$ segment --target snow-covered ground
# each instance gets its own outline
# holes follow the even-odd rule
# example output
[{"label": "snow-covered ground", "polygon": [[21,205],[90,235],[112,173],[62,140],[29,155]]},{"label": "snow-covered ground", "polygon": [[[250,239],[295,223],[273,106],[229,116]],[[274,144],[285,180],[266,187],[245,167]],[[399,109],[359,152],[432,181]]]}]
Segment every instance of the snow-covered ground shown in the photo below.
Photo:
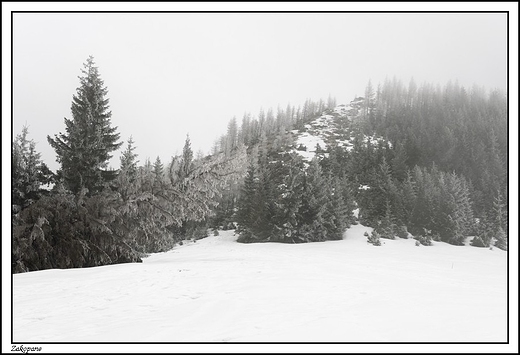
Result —
[{"label": "snow-covered ground", "polygon": [[[302,131],[292,129],[292,133],[296,136],[295,145],[296,149],[293,150],[303,157],[304,161],[310,162],[316,155],[316,146],[318,143],[321,149],[326,150],[327,146],[326,141],[334,140],[334,144],[344,147],[348,151],[353,150],[353,136],[345,139],[338,137],[338,129],[337,125],[334,121],[334,115],[324,114],[304,126]],[[335,107],[333,112],[351,121],[358,118],[348,113],[353,111],[355,115],[359,113],[353,107],[354,101],[347,105],[342,104]],[[374,135],[372,136],[365,136],[363,141],[366,145],[369,141],[373,146],[385,141],[382,137]],[[305,150],[297,149],[300,147],[305,147]],[[321,153],[325,156],[329,155],[326,153]],[[390,141],[389,146],[391,147]]]},{"label": "snow-covered ground", "polygon": [[126,264],[80,269],[47,270],[14,275],[13,304],[14,342],[326,342],[502,342],[507,340],[507,310],[506,287],[507,253],[496,248],[459,247],[437,242],[431,247],[417,247],[412,239],[385,240],[381,248],[367,244],[363,233],[372,229],[357,224],[349,229],[341,241],[292,245],[275,243],[239,244],[231,231],[179,246],[168,252],[154,254],[138,264]]}]

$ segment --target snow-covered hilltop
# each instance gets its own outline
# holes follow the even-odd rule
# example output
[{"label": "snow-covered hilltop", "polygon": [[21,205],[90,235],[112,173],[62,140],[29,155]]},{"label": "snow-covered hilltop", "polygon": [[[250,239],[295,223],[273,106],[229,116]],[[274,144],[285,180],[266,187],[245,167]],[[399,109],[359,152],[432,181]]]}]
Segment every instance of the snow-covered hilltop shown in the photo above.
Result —
[{"label": "snow-covered hilltop", "polygon": [[[327,157],[327,149],[334,146],[344,147],[348,151],[353,150],[354,133],[352,127],[353,123],[359,122],[362,118],[362,114],[363,98],[356,98],[347,105],[343,104],[339,104],[333,110],[327,110],[319,117],[306,124],[300,129],[295,129],[290,132],[295,136],[295,151],[302,156],[304,160],[309,161],[318,154],[322,154]],[[364,143],[369,142],[374,145],[384,140],[383,138],[374,135],[372,136],[363,136]]]}]

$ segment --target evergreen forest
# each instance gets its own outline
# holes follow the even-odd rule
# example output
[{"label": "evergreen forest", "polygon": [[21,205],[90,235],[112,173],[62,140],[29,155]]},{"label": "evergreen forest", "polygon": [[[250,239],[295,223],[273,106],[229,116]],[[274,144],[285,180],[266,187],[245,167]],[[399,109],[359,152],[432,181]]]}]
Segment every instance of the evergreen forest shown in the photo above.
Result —
[{"label": "evergreen forest", "polygon": [[[299,243],[339,240],[351,225],[359,223],[374,228],[367,242],[379,247],[382,238],[415,238],[417,245],[431,245],[433,241],[462,245],[469,236],[474,247],[508,249],[508,97],[502,92],[478,87],[466,88],[453,81],[443,85],[417,84],[412,80],[406,85],[397,79],[389,79],[375,86],[369,81],[362,96],[354,98],[348,105],[338,103],[331,97],[314,101],[309,99],[297,107],[289,105],[230,119],[225,134],[217,138],[209,155],[194,154],[187,133],[182,153],[167,161],[147,158],[140,162],[135,147],[146,142],[123,141],[116,127],[112,123],[108,92],[92,56],[84,64],[71,105],[71,117],[64,120],[64,131],[48,137],[48,142],[55,152],[60,169],[54,173],[46,166],[26,126],[12,140],[12,273],[55,268],[74,268],[142,261],[148,254],[169,250],[182,242],[218,235],[219,230],[234,229],[240,243],[270,242]],[[322,137],[324,144],[311,147],[301,145],[301,137],[311,134]],[[108,161],[117,153],[121,155],[118,169],[108,168]]]}]

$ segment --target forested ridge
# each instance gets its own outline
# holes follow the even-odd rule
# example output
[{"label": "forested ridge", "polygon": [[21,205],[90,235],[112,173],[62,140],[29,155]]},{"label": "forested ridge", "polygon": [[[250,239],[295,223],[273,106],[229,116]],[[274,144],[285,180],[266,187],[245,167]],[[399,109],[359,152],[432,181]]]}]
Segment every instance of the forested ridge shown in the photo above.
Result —
[{"label": "forested ridge", "polygon": [[[363,97],[354,98],[348,105],[337,105],[334,98],[316,101],[308,100],[301,106],[261,110],[256,117],[246,112],[241,120],[234,117],[229,121],[226,134],[216,140],[211,154],[194,156],[188,135],[182,153],[168,162],[145,160],[141,163],[134,151],[137,143],[131,137],[124,143],[112,123],[107,91],[92,57],[88,57],[71,107],[72,119],[65,119],[65,132],[47,137],[62,168],[53,174],[43,162],[26,127],[12,142],[12,273],[53,268],[85,267],[126,262],[138,262],[149,253],[168,250],[187,239],[197,240],[223,229],[236,229],[239,242],[275,242],[300,243],[342,239],[344,231],[352,224],[360,223],[375,228],[366,241],[381,246],[380,238],[416,238],[417,244],[430,245],[433,239],[461,246],[469,235],[473,246],[508,248],[508,187],[507,96],[499,91],[487,91],[476,86],[469,89],[454,83],[438,86],[427,84],[418,85],[412,80],[407,86],[395,78],[375,87],[369,81]],[[119,169],[108,169],[108,159],[122,148]],[[312,136],[324,143],[306,147],[303,138]],[[44,188],[52,182],[52,190]]]}]

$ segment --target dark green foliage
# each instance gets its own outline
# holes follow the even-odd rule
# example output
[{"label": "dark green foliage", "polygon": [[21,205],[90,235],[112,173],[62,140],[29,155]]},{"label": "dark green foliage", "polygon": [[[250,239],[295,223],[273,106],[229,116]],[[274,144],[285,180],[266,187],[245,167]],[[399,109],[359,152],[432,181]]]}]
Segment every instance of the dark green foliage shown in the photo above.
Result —
[{"label": "dark green foliage", "polygon": [[416,246],[418,241],[421,245],[427,246],[431,246],[432,244],[432,234],[431,230],[428,230],[424,228],[423,229],[422,233],[414,237],[415,240],[416,238]]},{"label": "dark green foliage", "polygon": [[53,174],[41,159],[41,154],[36,151],[36,143],[32,140],[28,140],[28,128],[24,126],[21,134],[17,135],[12,144],[12,192],[11,196],[12,200],[12,212],[17,213],[39,199],[46,191],[41,187],[53,181]]},{"label": "dark green foliage", "polygon": [[369,237],[367,233],[366,232],[367,239],[367,243],[369,243],[375,246],[381,246],[380,236],[378,232],[375,230],[373,230]]},{"label": "dark green foliage", "polygon": [[155,181],[160,188],[161,181],[162,181],[164,177],[164,167],[161,161],[159,156],[158,155],[153,165],[153,170]]},{"label": "dark green foliage", "polygon": [[302,183],[301,205],[298,211],[298,222],[297,237],[302,241],[323,241],[328,239],[327,235],[328,231],[325,227],[325,216],[327,197],[325,188],[326,184],[320,167],[317,160],[313,159],[303,176]]},{"label": "dark green foliage", "polygon": [[[106,169],[110,154],[120,146],[119,136],[111,126],[106,89],[91,56],[87,61],[72,106],[72,120],[65,119],[66,133],[47,138],[59,157],[61,182],[48,197],[41,188],[52,176],[26,137],[26,131],[13,143],[13,272],[59,267],[81,267],[139,260],[140,255],[167,250],[186,239],[196,240],[207,236],[210,228],[217,236],[219,230],[237,227],[240,242],[274,242],[299,243],[341,239],[346,228],[355,223],[352,210],[359,206],[361,223],[374,228],[371,235],[365,234],[369,243],[381,246],[380,238],[407,238],[409,229],[419,245],[431,245],[433,240],[462,245],[467,235],[476,235],[471,245],[485,247],[494,245],[506,251],[508,242],[507,167],[506,113],[504,96],[498,92],[487,96],[477,89],[467,92],[457,85],[449,84],[441,89],[427,84],[419,88],[412,81],[408,90],[395,80],[386,82],[375,90],[369,82],[364,97],[353,102],[352,121],[333,112],[334,100],[314,102],[307,100],[303,107],[261,111],[256,119],[245,113],[240,129],[235,117],[229,122],[227,132],[215,145],[212,156],[194,158],[188,136],[181,154],[164,166],[158,156],[153,165],[148,160],[138,168],[132,139],[122,154],[119,173]],[[307,130],[307,125],[325,110],[332,115],[339,132],[325,139],[327,146],[315,148],[319,156],[308,164],[293,150],[303,150],[303,146],[297,147],[292,129]],[[352,145],[347,149],[335,143],[338,137],[353,137]]]},{"label": "dark green foliage", "polygon": [[395,148],[394,155],[391,161],[391,168],[393,177],[398,181],[404,181],[407,177],[408,167],[407,162],[408,158],[407,156],[406,149],[403,143],[399,143]]},{"label": "dark green foliage", "polygon": [[135,148],[131,139],[122,156],[120,173],[112,183],[112,189],[104,189],[92,195],[85,188],[74,194],[58,183],[50,196],[41,199],[13,217],[13,229],[12,272],[19,272],[55,268],[83,267],[140,261],[140,257],[148,253],[168,250],[183,239],[199,239],[208,236],[207,219],[215,205],[216,198],[227,181],[240,173],[241,160],[245,155],[244,149],[234,151],[232,160],[221,155],[199,160],[189,160],[189,153],[186,148],[183,156],[174,158],[167,173],[156,175],[158,163],[154,167],[148,162],[142,167],[137,167],[136,155],[132,153]]},{"label": "dark green foliage", "polygon": [[73,98],[71,109],[72,119],[65,118],[66,133],[59,133],[54,139],[48,136],[48,142],[56,150],[57,160],[61,165],[61,169],[57,174],[62,178],[66,188],[76,194],[86,188],[89,196],[99,192],[105,187],[107,183],[115,179],[116,172],[107,169],[109,160],[112,156],[111,153],[119,148],[123,142],[118,142],[120,134],[116,132],[117,128],[111,126],[109,106],[109,100],[105,97],[108,91],[100,77],[91,55],[87,60],[82,71],[83,75],[79,77],[80,81],[80,86]]},{"label": "dark green foliage", "polygon": [[330,176],[325,186],[329,188],[327,192],[327,196],[330,196],[326,204],[326,208],[324,216],[325,220],[324,225],[328,232],[328,239],[333,240],[341,240],[345,231],[350,225],[349,219],[352,209],[349,209],[344,197],[343,187],[339,178],[330,178]]},{"label": "dark green foliage", "polygon": [[423,228],[431,230],[433,236],[438,235],[440,240],[457,245],[462,245],[466,236],[471,232],[472,225],[474,222],[472,204],[469,194],[469,190],[468,185],[464,178],[454,173],[447,174],[438,170],[435,165],[430,171],[416,167],[414,170],[414,179],[415,200],[410,218],[410,229],[413,234],[421,234]]},{"label": "dark green foliage", "polygon": [[133,140],[131,136],[128,141],[127,147],[121,156],[120,161],[120,172],[117,177],[115,185],[117,190],[121,196],[123,203],[126,203],[132,196],[136,194],[137,190],[138,169],[137,164],[137,156],[134,152],[135,148]]},{"label": "dark green foliage", "polygon": [[480,237],[479,236],[475,236],[472,240],[470,245],[472,246],[479,247],[489,247],[490,245]]},{"label": "dark green foliage", "polygon": [[502,195],[499,191],[493,201],[493,207],[490,214],[491,219],[489,223],[494,226],[497,230],[497,235],[500,236],[495,238],[503,240],[503,245],[507,244],[507,233],[504,231],[508,230],[508,220],[507,201],[504,200]]},{"label": "dark green foliage", "polygon": [[208,236],[209,224],[208,220],[217,204],[224,188],[229,185],[229,179],[233,180],[242,175],[241,168],[246,151],[242,148],[235,150],[231,157],[227,157],[223,154],[194,160],[191,151],[189,137],[185,143],[183,155],[174,158],[164,174],[157,174],[157,163],[154,168],[149,163],[139,170],[139,177],[136,183],[138,188],[135,195],[124,209],[128,223],[132,228],[128,233],[132,235],[132,245],[137,249],[146,253],[168,250],[183,239],[198,239]]},{"label": "dark green foliage", "polygon": [[483,218],[478,219],[475,227],[476,233],[476,237],[472,241],[471,245],[478,244],[474,246],[491,246],[494,234],[495,229],[494,229],[492,221],[489,219],[488,215],[484,213]]},{"label": "dark green foliage", "polygon": [[240,241],[246,241],[253,237],[253,231],[251,230],[254,224],[257,200],[255,200],[258,189],[258,179],[255,165],[251,163],[248,168],[247,174],[245,178],[238,206],[237,219],[238,226],[237,230],[241,236]]},{"label": "dark green foliage", "polygon": [[126,239],[116,232],[118,215],[115,202],[112,196],[106,195],[100,195],[89,197],[80,195],[76,196],[58,187],[53,196],[45,196],[13,218],[12,273],[55,268],[85,267],[128,262],[139,262],[141,256],[126,243]]},{"label": "dark green foliage", "polygon": [[382,118],[375,126],[375,130],[393,142],[402,143],[406,157],[406,163],[410,169],[415,166],[428,167],[434,162],[441,171],[455,172],[459,176],[463,176],[474,185],[475,192],[471,195],[475,203],[474,209],[477,215],[489,209],[497,190],[504,196],[507,188],[505,164],[507,160],[507,96],[497,91],[488,93],[475,85],[470,91],[456,83],[449,83],[443,87],[425,84],[418,88],[412,81],[407,89],[396,79],[384,81],[377,99],[377,109]]},{"label": "dark green foliage", "polygon": [[408,232],[406,226],[401,226],[397,227],[396,233],[399,238],[407,239],[408,237]]},{"label": "dark green foliage", "polygon": [[[488,215],[486,235],[479,235],[484,244],[488,244],[500,228],[507,231],[507,204],[502,201],[496,202],[499,196],[507,196],[506,162],[507,158],[507,115],[506,96],[499,92],[486,93],[476,86],[470,92],[456,84],[449,83],[442,88],[427,84],[419,87],[412,81],[408,89],[396,80],[388,80],[378,89],[375,98],[362,99],[361,117],[365,120],[355,125],[359,131],[369,134],[377,133],[393,143],[391,149],[374,148],[369,144],[363,145],[361,139],[355,139],[353,148],[346,161],[348,179],[370,188],[356,191],[356,200],[360,207],[361,222],[376,228],[385,215],[385,202],[390,200],[392,221],[408,227],[413,234],[421,233],[422,228],[432,229],[432,237],[457,245],[462,245],[465,237],[476,233],[474,216],[484,221],[484,216]],[[391,179],[384,179],[386,170],[390,171]],[[390,169],[385,168],[382,158],[387,161]],[[374,92],[369,84],[366,92]],[[503,205],[496,211],[496,203]],[[370,110],[375,113],[370,117]]]},{"label": "dark green foliage", "polygon": [[496,241],[494,245],[500,249],[508,251],[508,237],[506,233],[502,228],[503,227],[499,227],[498,230],[495,235]]},{"label": "dark green foliage", "polygon": [[265,142],[259,146],[257,159],[252,158],[243,186],[238,204],[237,219],[238,224],[239,242],[248,242],[271,241],[293,243],[309,242],[341,239],[345,230],[349,224],[350,214],[347,203],[352,203],[351,199],[345,199],[349,192],[339,178],[325,176],[317,159],[313,160],[306,169],[301,157],[294,153],[288,153],[282,138],[279,143],[269,147]]},{"label": "dark green foliage", "polygon": [[174,239],[177,242],[181,240],[197,240],[205,238],[209,236],[209,229],[206,221],[186,221],[180,226],[169,226],[168,229],[171,232]]},{"label": "dark green foliage", "polygon": [[379,223],[376,229],[381,238],[390,239],[395,239],[396,231],[395,231],[397,227],[396,226],[392,221],[392,215],[391,211],[390,202],[388,201],[387,200],[386,205],[385,214],[383,218]]}]

